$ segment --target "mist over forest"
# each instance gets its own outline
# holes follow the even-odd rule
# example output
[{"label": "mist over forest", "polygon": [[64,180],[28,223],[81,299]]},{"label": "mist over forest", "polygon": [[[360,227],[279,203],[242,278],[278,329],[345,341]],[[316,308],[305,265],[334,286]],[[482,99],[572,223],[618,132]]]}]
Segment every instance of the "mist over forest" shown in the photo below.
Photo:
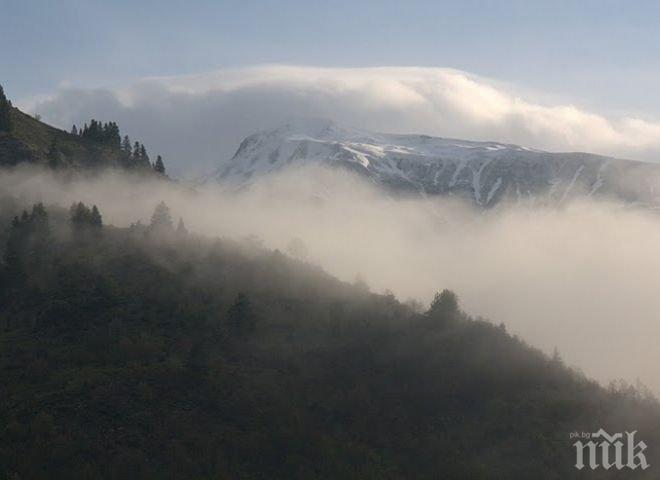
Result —
[{"label": "mist over forest", "polygon": [[446,197],[421,199],[390,196],[347,172],[309,168],[265,178],[240,191],[210,183],[195,187],[155,179],[139,180],[115,171],[97,177],[68,179],[28,168],[5,172],[0,178],[2,191],[28,205],[40,201],[65,207],[76,201],[99,205],[107,222],[124,228],[138,221],[147,222],[155,204],[163,199],[191,231],[207,236],[246,239],[292,254],[350,282],[361,277],[374,292],[392,291],[399,299],[427,305],[438,288],[450,288],[458,294],[466,311],[499,323],[550,354],[556,348],[567,362],[606,384],[613,380],[640,381],[656,392],[660,389],[653,367],[660,359],[653,345],[658,333],[656,314],[660,306],[654,287],[660,283],[660,261],[654,253],[660,242],[660,219],[656,213],[642,208],[583,198],[561,206],[505,204],[484,212],[466,203]]},{"label": "mist over forest", "polygon": [[568,2],[305,2],[84,2],[64,0],[57,2],[2,2],[0,15],[0,177],[0,480],[658,480],[660,464],[660,294],[660,102],[656,101],[660,7],[596,1]]},{"label": "mist over forest", "polygon": [[[660,439],[660,405],[646,386],[621,380],[603,387],[567,364],[558,350],[544,354],[515,334],[539,325],[516,321],[516,309],[502,311],[513,319],[500,324],[474,317],[470,312],[490,305],[469,299],[502,296],[514,303],[525,300],[531,315],[544,308],[522,284],[501,276],[533,266],[549,276],[553,270],[543,252],[559,242],[557,235],[538,246],[553,230],[540,227],[574,228],[604,205],[577,205],[558,210],[505,208],[500,212],[478,212],[456,203],[393,199],[335,172],[304,172],[280,177],[240,192],[182,186],[164,178],[117,172],[88,176],[28,167],[3,172],[0,218],[5,224],[0,275],[0,419],[0,471],[24,478],[436,478],[440,470],[450,478],[579,478],[568,435],[595,425],[615,432],[630,428],[651,444]],[[618,221],[651,228],[649,214],[632,210],[615,214]],[[515,226],[523,236],[537,230],[536,245],[527,251],[507,233]],[[470,235],[488,238],[496,249],[474,253],[470,247]],[[313,191],[299,188],[302,173],[323,180]],[[492,277],[482,286],[473,271],[485,269]],[[617,473],[603,470],[591,478],[617,478]],[[658,457],[650,448],[644,461],[654,465]],[[500,255],[490,268],[484,254]],[[640,478],[653,478],[652,472],[640,471]],[[427,281],[436,286],[430,300]],[[458,278],[456,292],[446,287]],[[379,291],[387,281],[393,291]]]}]

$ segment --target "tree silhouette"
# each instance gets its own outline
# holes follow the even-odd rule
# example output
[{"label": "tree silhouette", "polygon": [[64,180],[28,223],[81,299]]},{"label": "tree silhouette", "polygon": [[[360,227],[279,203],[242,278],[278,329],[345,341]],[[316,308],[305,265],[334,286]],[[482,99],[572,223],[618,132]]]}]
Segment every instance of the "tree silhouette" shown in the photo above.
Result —
[{"label": "tree silhouette", "polygon": [[101,228],[103,224],[102,217],[98,209],[95,204],[91,209],[81,202],[73,204],[70,208],[70,220],[73,227],[78,231],[87,229],[88,228]]},{"label": "tree silhouette", "polygon": [[103,223],[102,221],[102,217],[96,205],[93,205],[90,216],[90,222],[91,226],[98,228],[102,227]]},{"label": "tree silhouette", "polygon": [[459,312],[458,299],[455,293],[449,290],[445,289],[440,293],[436,293],[429,310],[427,314],[429,317],[441,320],[450,320],[456,318]]},{"label": "tree silhouette", "polygon": [[11,104],[5,96],[4,91],[0,84],[0,133],[5,132],[10,132],[12,129],[12,122],[10,114],[11,110]]},{"label": "tree silhouette", "polygon": [[158,155],[156,161],[154,165],[154,170],[158,173],[162,175],[165,175],[166,170],[161,155]]},{"label": "tree silhouette", "polygon": [[132,157],[133,163],[136,165],[140,163],[141,157],[141,152],[140,143],[136,141],[134,144],[133,148]]},{"label": "tree silhouette", "polygon": [[140,164],[143,166],[151,166],[150,160],[144,144],[140,144]]},{"label": "tree silhouette", "polygon": [[180,235],[186,235],[189,233],[188,232],[187,228],[186,228],[182,218],[179,218],[179,221],[177,226],[176,233]]},{"label": "tree silhouette", "polygon": [[156,206],[156,207],[152,216],[150,224],[150,229],[160,231],[173,231],[173,223],[169,207],[162,201]]}]

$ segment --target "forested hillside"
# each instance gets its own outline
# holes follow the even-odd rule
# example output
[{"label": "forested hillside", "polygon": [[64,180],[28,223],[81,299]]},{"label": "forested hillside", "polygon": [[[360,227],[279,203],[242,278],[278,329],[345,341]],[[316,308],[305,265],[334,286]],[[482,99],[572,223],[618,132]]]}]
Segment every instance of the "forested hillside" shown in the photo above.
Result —
[{"label": "forested hillside", "polygon": [[[418,312],[389,295],[373,294],[364,286],[339,282],[316,267],[263,248],[255,241],[202,238],[186,230],[183,220],[176,224],[165,204],[159,204],[150,223],[120,229],[103,223],[102,206],[74,204],[69,211],[39,203],[21,214],[17,202],[2,209],[8,231],[0,276],[0,479],[144,478],[177,479],[535,479],[610,478],[607,471],[578,473],[570,432],[634,430],[649,446],[647,457],[652,466],[660,459],[660,407],[642,391],[624,386],[604,389],[563,365],[559,357],[548,358],[497,326],[462,313],[455,294],[443,289],[426,312]],[[634,478],[653,478],[651,471],[634,473]]]},{"label": "forested hillside", "polygon": [[22,163],[30,163],[48,167],[52,169],[65,169],[82,170],[116,168],[143,173],[165,174],[165,165],[160,155],[152,162],[144,145],[139,142],[132,143],[127,134],[122,137],[118,125],[114,122],[103,122],[93,119],[79,128],[74,125],[69,132],[58,129],[44,123],[38,119],[24,113],[12,105],[5,95],[0,85],[0,166],[12,166]]}]

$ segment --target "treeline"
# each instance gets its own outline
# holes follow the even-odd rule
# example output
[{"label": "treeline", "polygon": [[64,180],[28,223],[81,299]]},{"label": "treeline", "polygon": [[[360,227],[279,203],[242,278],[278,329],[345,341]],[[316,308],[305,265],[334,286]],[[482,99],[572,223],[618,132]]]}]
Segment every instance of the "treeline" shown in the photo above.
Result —
[{"label": "treeline", "polygon": [[93,118],[89,123],[89,126],[86,122],[80,130],[74,123],[71,129],[70,134],[78,136],[108,146],[119,151],[122,164],[126,167],[131,168],[149,168],[162,175],[166,175],[166,170],[164,162],[161,155],[157,156],[156,160],[152,163],[145,146],[137,141],[131,144],[131,140],[127,134],[122,138],[117,123],[113,122],[109,122],[103,123]]},{"label": "treeline", "polygon": [[110,122],[102,123],[94,119],[89,122],[89,126],[85,123],[79,132],[75,124],[74,124],[71,130],[71,135],[79,135],[84,138],[104,144],[115,148],[119,148],[121,139],[119,128],[115,122]]}]

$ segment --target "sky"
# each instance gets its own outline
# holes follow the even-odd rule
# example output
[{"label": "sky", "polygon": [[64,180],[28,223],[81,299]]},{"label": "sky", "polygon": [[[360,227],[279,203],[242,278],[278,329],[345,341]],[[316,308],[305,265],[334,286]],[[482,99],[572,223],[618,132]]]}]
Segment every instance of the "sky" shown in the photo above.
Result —
[{"label": "sky", "polygon": [[[49,100],[67,90],[116,92],[153,77],[208,76],[212,72],[240,72],[255,66],[272,65],[327,68],[330,76],[344,68],[415,67],[457,70],[526,103],[550,108],[568,106],[617,122],[630,118],[649,124],[652,136],[660,122],[660,95],[656,94],[660,79],[660,3],[653,1],[582,0],[578,1],[473,1],[317,1],[313,0],[211,1],[146,0],[142,2],[81,0],[0,0],[0,81],[16,104],[36,109],[39,100]],[[581,149],[655,161],[655,148],[609,148],[602,145],[544,141],[530,146]],[[60,114],[47,119],[59,124],[84,113],[77,104],[65,115],[60,104]],[[149,128],[131,125],[137,136]],[[516,140],[515,136],[502,135],[500,141]],[[443,134],[443,130],[433,129],[422,133]],[[161,149],[179,154],[166,145]],[[53,109],[42,105],[46,115]],[[464,134],[474,134],[469,127]]]}]

